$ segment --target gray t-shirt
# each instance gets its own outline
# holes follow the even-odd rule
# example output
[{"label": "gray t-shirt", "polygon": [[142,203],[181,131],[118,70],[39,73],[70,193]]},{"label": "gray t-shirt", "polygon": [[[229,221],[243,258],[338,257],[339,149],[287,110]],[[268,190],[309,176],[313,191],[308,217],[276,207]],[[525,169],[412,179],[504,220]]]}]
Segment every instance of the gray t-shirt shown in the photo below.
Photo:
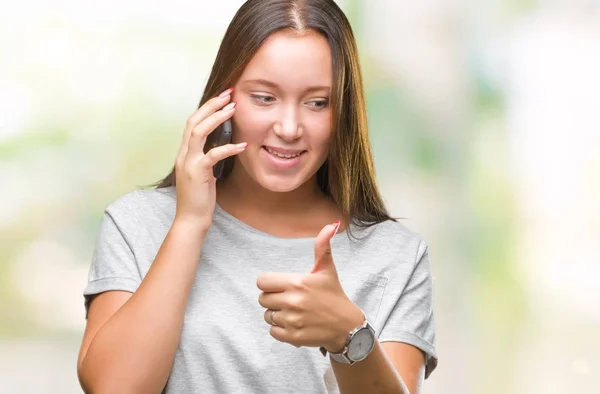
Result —
[{"label": "gray t-shirt", "polygon": [[[260,274],[268,271],[298,273],[309,273],[314,264],[314,238],[289,239],[276,237],[252,228],[226,212],[217,204],[211,228],[206,236],[186,311],[180,341],[165,393],[340,393],[328,357],[323,357],[317,348],[293,346],[270,337],[270,327],[264,320],[264,309],[258,302],[259,290],[255,282]],[[353,231],[361,240],[350,240],[345,232],[337,234],[331,242],[333,256],[343,289],[352,301],[364,310],[375,329],[380,342],[393,341],[408,343],[424,351],[426,355],[426,377],[434,370],[437,364],[432,296],[432,278],[427,245],[419,236],[400,223],[387,221],[366,229],[353,226]],[[83,293],[87,296],[111,290],[121,290],[135,292],[148,271],[174,219],[176,204],[175,188],[171,187],[165,189],[137,190],[122,196],[107,207],[101,225],[89,273],[89,282]]]}]

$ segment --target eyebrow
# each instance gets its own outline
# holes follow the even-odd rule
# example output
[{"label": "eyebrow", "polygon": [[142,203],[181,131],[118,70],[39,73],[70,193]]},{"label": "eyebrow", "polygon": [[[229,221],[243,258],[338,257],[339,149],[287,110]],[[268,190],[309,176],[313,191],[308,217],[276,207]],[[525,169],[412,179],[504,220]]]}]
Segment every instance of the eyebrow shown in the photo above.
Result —
[{"label": "eyebrow", "polygon": [[[249,80],[243,81],[244,84],[248,84],[252,83],[259,84],[270,87],[276,89],[280,89],[280,86],[276,83],[275,82],[263,79],[253,79]],[[306,92],[322,90],[330,90],[332,89],[328,86],[310,86],[305,90]]]}]

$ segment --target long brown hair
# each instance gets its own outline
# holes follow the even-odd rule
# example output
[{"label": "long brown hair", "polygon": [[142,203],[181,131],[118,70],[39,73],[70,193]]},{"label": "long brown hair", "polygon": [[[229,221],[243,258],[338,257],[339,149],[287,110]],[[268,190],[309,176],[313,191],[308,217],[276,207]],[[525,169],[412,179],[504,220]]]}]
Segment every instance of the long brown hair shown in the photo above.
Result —
[{"label": "long brown hair", "polygon": [[[223,38],[198,108],[208,100],[231,86],[240,78],[246,66],[265,40],[274,32],[285,30],[301,34],[310,31],[318,32],[327,39],[332,52],[332,70],[334,78],[330,102],[332,113],[332,123],[333,137],[328,158],[317,172],[318,187],[342,209],[344,217],[361,227],[368,227],[387,220],[396,220],[389,216],[377,187],[373,161],[369,139],[365,100],[357,46],[351,26],[344,13],[333,0],[248,0],[241,7],[232,20]],[[170,174],[154,186],[161,188],[176,185],[174,167]],[[227,176],[231,172],[234,158],[227,158],[223,175]]]}]

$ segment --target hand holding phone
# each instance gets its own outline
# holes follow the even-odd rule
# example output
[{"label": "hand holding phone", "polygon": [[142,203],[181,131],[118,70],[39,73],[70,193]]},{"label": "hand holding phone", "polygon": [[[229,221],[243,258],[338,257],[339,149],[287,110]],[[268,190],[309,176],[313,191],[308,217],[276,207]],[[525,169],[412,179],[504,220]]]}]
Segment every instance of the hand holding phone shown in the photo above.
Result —
[{"label": "hand holding phone", "polygon": [[226,143],[232,139],[232,121],[227,121],[232,118],[235,112],[236,102],[232,101],[231,92],[234,90],[230,88],[218,96],[210,99],[200,106],[197,111],[187,119],[181,145],[175,163],[177,206],[174,220],[181,222],[192,223],[203,231],[207,230],[211,225],[216,203],[216,183],[210,181],[213,175],[220,177],[227,169],[221,167],[223,161],[242,152],[247,148],[248,144],[244,142],[236,144]]},{"label": "hand holding phone", "polygon": [[[232,124],[230,119],[227,120],[211,133],[211,142],[207,141],[208,150],[231,143],[232,135]],[[218,179],[222,176],[225,160],[221,160],[213,166],[213,175]]]}]

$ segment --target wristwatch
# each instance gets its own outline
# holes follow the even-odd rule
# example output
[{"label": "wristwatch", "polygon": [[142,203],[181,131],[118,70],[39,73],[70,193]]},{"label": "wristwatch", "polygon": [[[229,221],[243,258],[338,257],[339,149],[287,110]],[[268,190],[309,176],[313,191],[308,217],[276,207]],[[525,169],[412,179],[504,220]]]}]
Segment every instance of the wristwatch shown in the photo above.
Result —
[{"label": "wristwatch", "polygon": [[[332,359],[338,362],[351,365],[355,363],[363,360],[370,354],[374,347],[375,343],[375,331],[365,314],[365,322],[360,326],[350,332],[343,350],[338,353],[329,353]],[[327,351],[324,347],[320,347],[321,354],[326,357]]]}]

